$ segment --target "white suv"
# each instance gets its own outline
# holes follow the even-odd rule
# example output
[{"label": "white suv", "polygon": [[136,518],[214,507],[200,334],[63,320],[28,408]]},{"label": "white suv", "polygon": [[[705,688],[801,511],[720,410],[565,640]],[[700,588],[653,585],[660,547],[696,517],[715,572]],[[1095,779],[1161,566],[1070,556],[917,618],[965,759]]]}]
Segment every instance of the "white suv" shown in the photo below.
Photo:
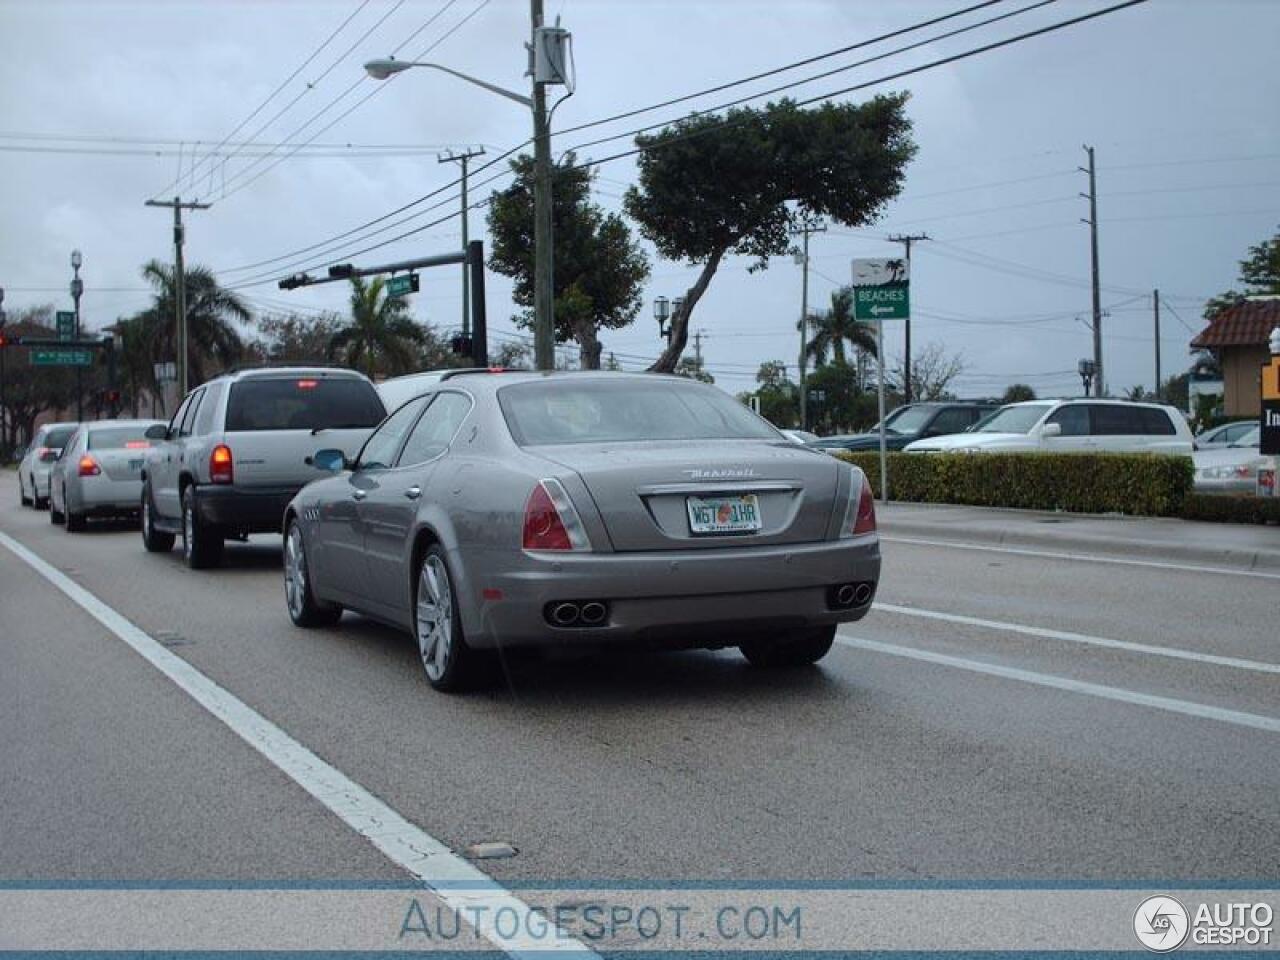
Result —
[{"label": "white suv", "polygon": [[171,550],[176,535],[182,536],[184,560],[194,568],[213,566],[221,560],[225,538],[244,539],[249,533],[280,531],[285,507],[305,484],[324,475],[311,463],[313,453],[322,448],[338,448],[352,458],[385,415],[385,408],[370,380],[358,372],[337,368],[270,367],[232,371],[191,390],[168,425],[156,425],[145,434],[157,444],[147,451],[142,473],[141,515],[144,546],[151,552]]},{"label": "white suv", "polygon": [[1193,439],[1186,420],[1176,408],[1165,405],[1084,398],[1052,401],[1029,401],[1005,406],[968,432],[916,441],[905,448],[906,452],[1005,452],[1028,451],[1061,452],[1148,452],[1191,456]]}]

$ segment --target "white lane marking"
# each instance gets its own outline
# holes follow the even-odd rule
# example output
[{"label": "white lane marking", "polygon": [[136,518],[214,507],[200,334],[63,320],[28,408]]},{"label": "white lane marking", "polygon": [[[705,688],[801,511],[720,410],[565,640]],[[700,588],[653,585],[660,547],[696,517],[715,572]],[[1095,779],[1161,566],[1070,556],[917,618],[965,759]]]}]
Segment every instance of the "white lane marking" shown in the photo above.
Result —
[{"label": "white lane marking", "polygon": [[880,535],[882,541],[913,545],[932,546],[987,552],[1003,553],[1045,558],[1118,565],[1133,566],[1186,572],[1257,578],[1271,580],[1280,580],[1280,574],[1260,571],[1112,557],[1097,555],[1038,550],[1016,547],[966,543],[954,541]]},{"label": "white lane marking", "polygon": [[1112,639],[1065,631],[891,604],[877,601],[872,609],[886,612],[1042,638],[1090,645],[1263,673],[1280,674],[1280,664],[1204,653],[1190,650]]},{"label": "white lane marking", "polygon": [[980,662],[921,649],[896,645],[840,634],[836,639],[837,643],[846,647],[906,658],[967,671],[1110,700],[1153,708],[1203,719],[1210,719],[1273,733],[1280,733],[1280,719],[1222,708],[1015,668]]},{"label": "white lane marking", "polygon": [[510,937],[498,933],[494,918],[504,909],[523,919],[532,908],[465,860],[453,854],[447,846],[407,820],[359,784],[323,760],[186,661],[175,655],[107,604],[77,584],[8,534],[0,532],[0,542],[151,664],[383,854],[418,879],[442,901],[465,918],[475,918],[478,932],[510,957],[545,957],[549,949],[586,957],[598,956],[580,942],[566,937],[532,937],[525,929]]}]

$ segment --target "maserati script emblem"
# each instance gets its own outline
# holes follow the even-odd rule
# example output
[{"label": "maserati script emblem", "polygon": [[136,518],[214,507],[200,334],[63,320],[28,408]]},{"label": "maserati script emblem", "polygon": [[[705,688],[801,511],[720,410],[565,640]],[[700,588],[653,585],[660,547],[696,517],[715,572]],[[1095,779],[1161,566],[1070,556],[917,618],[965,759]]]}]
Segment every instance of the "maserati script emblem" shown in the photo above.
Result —
[{"label": "maserati script emblem", "polygon": [[703,469],[697,468],[681,471],[693,480],[715,480],[736,479],[753,477],[757,475],[754,468],[744,467],[730,468]]}]

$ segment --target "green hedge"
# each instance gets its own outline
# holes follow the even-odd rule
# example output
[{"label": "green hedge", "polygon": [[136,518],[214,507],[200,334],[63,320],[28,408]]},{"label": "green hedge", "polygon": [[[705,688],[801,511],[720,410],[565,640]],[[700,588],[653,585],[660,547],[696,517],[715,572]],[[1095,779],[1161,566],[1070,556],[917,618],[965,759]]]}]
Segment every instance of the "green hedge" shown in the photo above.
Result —
[{"label": "green hedge", "polygon": [[[1190,457],[1146,454],[1075,454],[1029,453],[916,454],[888,452],[889,498],[902,501],[963,504],[995,507],[1157,516],[1182,516],[1184,504],[1192,490],[1193,466]],[[879,452],[845,452],[837,456],[864,469],[879,497]]]},{"label": "green hedge", "polygon": [[1190,520],[1260,524],[1271,523],[1280,523],[1280,497],[1232,496],[1193,493],[1185,499],[1182,516]]}]

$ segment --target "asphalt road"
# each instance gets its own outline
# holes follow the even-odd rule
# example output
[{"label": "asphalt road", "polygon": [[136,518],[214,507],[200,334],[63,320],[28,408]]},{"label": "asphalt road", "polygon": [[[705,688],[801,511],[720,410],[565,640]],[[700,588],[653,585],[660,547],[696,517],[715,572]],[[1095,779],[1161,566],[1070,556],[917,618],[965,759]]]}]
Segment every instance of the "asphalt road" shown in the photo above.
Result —
[{"label": "asphalt road", "polygon": [[[177,555],[148,555],[131,526],[94,524],[86,534],[69,535],[15,498],[0,511],[0,528],[410,821],[455,850],[481,841],[508,841],[519,855],[480,863],[498,881],[646,880],[1275,881],[1280,854],[1280,650],[1276,629],[1278,576],[1152,566],[1147,552],[1104,564],[988,549],[886,542],[881,608],[841,633],[842,642],[816,669],[782,674],[752,670],[734,651],[517,660],[497,688],[465,697],[436,694],[425,684],[409,637],[348,614],[336,629],[296,629],[285,614],[278,545],[269,537],[229,547],[224,570],[188,572]],[[0,880],[396,879],[402,872],[0,541]]]}]

